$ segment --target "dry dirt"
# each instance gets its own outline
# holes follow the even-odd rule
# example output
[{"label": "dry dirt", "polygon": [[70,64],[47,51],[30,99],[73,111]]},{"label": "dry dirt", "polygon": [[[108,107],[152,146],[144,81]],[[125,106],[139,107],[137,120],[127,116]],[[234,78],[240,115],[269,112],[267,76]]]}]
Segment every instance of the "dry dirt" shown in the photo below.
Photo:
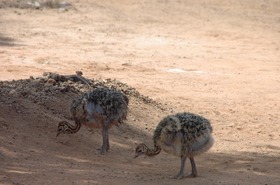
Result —
[{"label": "dry dirt", "polygon": [[[276,185],[280,184],[280,54],[280,0],[233,0],[229,1],[217,0],[204,1],[176,0],[148,0],[144,1],[130,0],[105,0],[101,1],[89,0],[76,0],[68,1],[73,7],[61,8],[23,8],[7,7],[7,1],[0,2],[0,167],[0,185],[31,185],[112,184],[120,185],[127,184],[247,184]],[[59,121],[71,118],[69,110],[72,99],[89,89],[79,82],[48,80],[48,74],[43,72],[51,72],[63,75],[73,75],[77,71],[82,71],[84,76],[96,84],[117,86],[129,95],[130,100],[128,120],[118,128],[114,127],[110,131],[111,150],[104,156],[97,154],[95,150],[102,144],[100,130],[90,132],[84,126],[77,134],[56,136],[56,128]],[[179,171],[180,160],[163,152],[152,158],[141,158],[133,159],[135,143],[144,142],[151,146],[153,129],[162,118],[168,114],[187,111],[203,115],[211,120],[214,130],[215,144],[211,150],[195,158],[199,177],[174,180],[168,178]],[[190,165],[187,161],[186,172],[190,171]]]}]

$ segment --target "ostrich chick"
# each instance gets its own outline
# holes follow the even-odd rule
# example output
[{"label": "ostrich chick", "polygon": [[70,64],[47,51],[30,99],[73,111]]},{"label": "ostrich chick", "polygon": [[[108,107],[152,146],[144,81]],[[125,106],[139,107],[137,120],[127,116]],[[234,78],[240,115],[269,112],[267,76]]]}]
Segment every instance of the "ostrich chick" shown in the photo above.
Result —
[{"label": "ostrich chick", "polygon": [[91,92],[83,94],[83,95],[72,102],[71,109],[71,113],[73,118],[75,122],[75,125],[70,125],[67,121],[63,121],[59,122],[57,129],[57,136],[62,133],[73,134],[79,131],[82,124],[90,128],[102,128],[102,132],[103,142],[101,149],[101,154],[105,154],[109,149],[109,142],[108,131],[113,125],[117,126],[125,120],[127,115],[128,109],[128,103],[129,101],[126,95],[117,90],[105,88],[97,88]]},{"label": "ostrich chick", "polygon": [[188,177],[197,177],[197,172],[194,157],[195,156],[204,152],[205,152],[211,148],[214,142],[214,140],[211,134],[212,132],[212,128],[209,121],[201,116],[195,114],[189,113],[184,112],[173,115],[168,116],[161,120],[154,132],[153,140],[154,144],[154,148],[152,149],[148,148],[144,143],[137,145],[135,151],[135,158],[143,154],[147,156],[154,156],[160,153],[161,149],[168,153],[176,156],[181,157],[181,166],[178,174],[172,178],[180,179],[184,177],[185,163],[186,159],[189,158],[191,165],[192,169],[191,173]]}]

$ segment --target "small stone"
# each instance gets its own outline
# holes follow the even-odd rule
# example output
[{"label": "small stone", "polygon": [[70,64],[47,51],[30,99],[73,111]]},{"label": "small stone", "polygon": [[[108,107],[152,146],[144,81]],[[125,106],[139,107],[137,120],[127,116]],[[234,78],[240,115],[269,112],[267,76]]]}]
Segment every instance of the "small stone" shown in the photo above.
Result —
[{"label": "small stone", "polygon": [[76,74],[80,76],[84,75],[83,74],[83,72],[81,71],[76,71]]},{"label": "small stone", "polygon": [[61,12],[65,12],[69,10],[68,9],[63,7],[61,8],[59,8],[60,13]]},{"label": "small stone", "polygon": [[43,75],[44,76],[48,76],[50,74],[48,72],[44,72]]},{"label": "small stone", "polygon": [[47,83],[51,85],[55,85],[56,81],[54,79],[50,78],[47,80]]},{"label": "small stone", "polygon": [[9,90],[9,94],[15,94],[16,92],[15,88],[14,90],[13,88],[10,92]]}]

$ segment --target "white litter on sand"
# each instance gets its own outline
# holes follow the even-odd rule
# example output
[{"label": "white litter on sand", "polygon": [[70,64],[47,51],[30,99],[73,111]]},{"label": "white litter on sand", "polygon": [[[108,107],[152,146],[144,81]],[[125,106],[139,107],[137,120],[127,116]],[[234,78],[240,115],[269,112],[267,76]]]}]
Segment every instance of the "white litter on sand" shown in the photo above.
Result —
[{"label": "white litter on sand", "polygon": [[193,73],[200,74],[204,74],[207,72],[196,70],[187,70],[187,71],[180,68],[171,68],[166,70],[168,71],[166,72],[175,73]]}]

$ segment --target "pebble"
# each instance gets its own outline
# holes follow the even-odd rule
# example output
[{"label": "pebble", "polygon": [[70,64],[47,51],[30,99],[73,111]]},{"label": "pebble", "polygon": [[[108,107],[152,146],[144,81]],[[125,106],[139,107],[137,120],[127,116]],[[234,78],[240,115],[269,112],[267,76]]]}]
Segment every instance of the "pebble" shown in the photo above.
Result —
[{"label": "pebble", "polygon": [[9,91],[9,94],[15,94],[17,92],[15,91],[17,90],[13,89]]}]

